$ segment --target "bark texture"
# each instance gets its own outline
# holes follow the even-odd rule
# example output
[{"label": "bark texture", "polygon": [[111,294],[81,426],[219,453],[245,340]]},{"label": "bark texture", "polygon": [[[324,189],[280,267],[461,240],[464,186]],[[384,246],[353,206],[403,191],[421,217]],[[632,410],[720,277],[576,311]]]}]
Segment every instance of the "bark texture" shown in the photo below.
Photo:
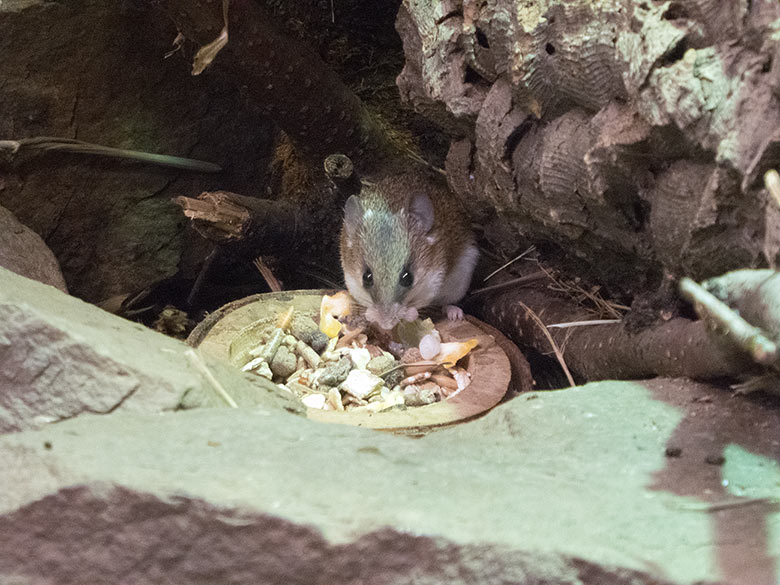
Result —
[{"label": "bark texture", "polygon": [[[365,169],[373,167],[393,150],[380,127],[370,116],[357,96],[347,88],[337,75],[314,54],[276,28],[271,17],[258,2],[243,0],[230,3],[228,25],[229,40],[211,66],[226,72],[241,85],[251,100],[260,106],[261,111],[285,131],[295,144],[319,166],[328,154],[345,153]],[[216,39],[224,24],[221,0],[210,0],[194,3],[184,0],[154,0],[164,8],[184,35],[202,46]]]},{"label": "bark texture", "polygon": [[662,273],[705,278],[734,268],[761,265],[777,255],[776,245],[764,245],[780,227],[760,180],[764,171],[780,165],[779,41],[773,24],[780,15],[780,4],[763,0],[752,2],[587,0],[520,3],[504,0],[452,0],[437,3],[404,0],[396,24],[404,43],[406,65],[398,80],[403,98],[435,119],[454,136],[446,166],[452,189],[476,211],[497,210],[493,225],[536,241],[556,243],[615,290],[632,292],[655,284]]}]

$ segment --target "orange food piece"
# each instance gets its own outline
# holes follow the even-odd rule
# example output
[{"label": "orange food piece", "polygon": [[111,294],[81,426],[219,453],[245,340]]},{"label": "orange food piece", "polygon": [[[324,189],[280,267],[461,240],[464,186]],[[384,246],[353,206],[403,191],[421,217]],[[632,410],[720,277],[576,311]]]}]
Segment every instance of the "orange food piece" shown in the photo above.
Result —
[{"label": "orange food piece", "polygon": [[322,301],[320,311],[320,330],[330,338],[337,337],[343,327],[337,318],[346,316],[351,314],[352,300],[349,294],[345,291],[341,291],[333,295],[324,295]]}]

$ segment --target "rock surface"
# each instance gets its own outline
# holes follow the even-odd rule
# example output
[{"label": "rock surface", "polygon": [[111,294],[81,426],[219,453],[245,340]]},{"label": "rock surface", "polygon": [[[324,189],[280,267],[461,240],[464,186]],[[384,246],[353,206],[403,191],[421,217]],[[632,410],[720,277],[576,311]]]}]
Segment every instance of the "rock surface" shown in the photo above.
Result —
[{"label": "rock surface", "polygon": [[[740,497],[767,497],[776,492],[777,470],[763,452],[750,454],[757,443],[728,447],[723,467],[707,464],[697,456],[738,439],[727,432],[714,441],[694,433],[691,446],[673,431],[686,427],[677,408],[653,399],[671,384],[657,381],[648,387],[611,383],[513,401],[482,420],[416,440],[342,427],[318,425],[282,412],[202,410],[153,417],[129,414],[81,418],[38,431],[7,436],[0,444],[4,468],[18,469],[22,474],[4,474],[0,504],[0,571],[20,583],[45,583],[56,573],[56,583],[401,583],[648,583],[648,572],[659,582],[713,582],[722,578],[718,565],[727,559],[742,563],[731,583],[768,583],[778,523],[770,505],[759,503],[708,514],[699,501],[721,492],[723,479],[729,479]],[[662,479],[690,474],[700,482],[696,490],[676,489]],[[670,436],[683,442],[679,459],[665,460],[663,453]],[[684,401],[701,395],[703,387],[694,387]]]},{"label": "rock surface", "polygon": [[712,583],[774,585],[774,561],[780,551],[780,518],[776,503],[779,477],[778,414],[706,386],[659,380],[644,384],[607,382],[561,392],[525,395],[499,407],[480,420],[415,439],[342,426],[318,424],[277,409],[249,410],[205,409],[151,416],[133,413],[81,417],[39,430],[7,435],[0,442],[0,465],[7,471],[0,478],[0,580],[20,584],[134,583],[306,584],[465,583],[581,584]]},{"label": "rock surface", "polygon": [[118,318],[50,288],[0,268],[0,422],[5,433],[0,440],[0,582],[17,585],[186,584],[462,584],[584,585],[725,583],[739,585],[776,585],[780,547],[780,405],[757,398],[735,397],[714,386],[662,379],[640,383],[606,382],[555,392],[521,394],[479,419],[414,438],[307,420],[268,383],[211,363],[206,366],[243,408],[179,409],[183,406],[222,405],[206,375],[192,364],[185,345]]},{"label": "rock surface", "polygon": [[104,413],[124,410],[158,412],[208,404],[224,404],[214,393],[213,385],[197,364],[207,367],[230,391],[236,402],[244,405],[267,401],[279,404],[283,399],[275,394],[275,386],[254,376],[250,378],[220,364],[209,363],[185,344],[110,314],[58,291],[0,268],[0,432],[31,428],[44,423],[70,418],[85,412]]},{"label": "rock surface", "polygon": [[39,236],[21,223],[10,211],[0,205],[0,266],[21,275],[55,287],[62,291],[67,293],[67,288],[58,263],[52,252]]},{"label": "rock surface", "polygon": [[71,138],[112,147],[188,157],[217,163],[226,170],[218,176],[193,173],[96,157],[58,153],[17,157],[17,166],[0,168],[0,202],[46,241],[58,258],[72,294],[93,302],[140,289],[173,274],[188,261],[183,217],[179,208],[170,201],[173,196],[223,188],[249,195],[259,195],[271,146],[272,127],[239,94],[214,74],[192,78],[188,49],[166,56],[178,31],[171,22],[148,9],[148,3],[89,0],[61,3],[38,0],[0,2],[0,54],[8,56],[0,62],[0,140],[45,136]]}]

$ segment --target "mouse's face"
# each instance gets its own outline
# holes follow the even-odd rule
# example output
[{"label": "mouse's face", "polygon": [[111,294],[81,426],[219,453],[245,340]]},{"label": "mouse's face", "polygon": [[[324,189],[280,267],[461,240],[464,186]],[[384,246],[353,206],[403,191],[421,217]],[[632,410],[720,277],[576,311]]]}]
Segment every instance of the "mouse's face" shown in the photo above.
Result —
[{"label": "mouse's face", "polygon": [[426,236],[428,226],[406,210],[393,211],[383,197],[369,197],[350,198],[345,209],[345,223],[342,241],[342,259],[347,287],[356,301],[367,308],[366,317],[385,329],[390,329],[401,320],[414,320],[417,316],[417,309],[427,306],[436,297],[443,278],[443,270],[435,271],[430,269],[431,244]]}]

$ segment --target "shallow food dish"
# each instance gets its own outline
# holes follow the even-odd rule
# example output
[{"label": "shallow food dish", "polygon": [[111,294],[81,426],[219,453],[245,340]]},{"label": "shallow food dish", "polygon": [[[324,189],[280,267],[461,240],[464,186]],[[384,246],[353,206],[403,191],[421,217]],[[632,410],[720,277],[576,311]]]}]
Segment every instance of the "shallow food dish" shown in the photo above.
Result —
[{"label": "shallow food dish", "polygon": [[[471,375],[471,383],[461,391],[442,401],[423,406],[387,410],[379,412],[335,411],[307,408],[307,417],[313,420],[379,429],[407,429],[449,424],[476,416],[495,406],[506,393],[511,377],[509,360],[492,336],[470,321],[453,321],[441,320],[436,325],[444,342],[476,338],[479,344],[461,363]],[[254,295],[228,304],[211,314],[196,327],[187,339],[189,344],[212,356],[229,363],[229,345],[242,329],[258,320],[278,315],[292,307],[317,319],[323,295],[333,291],[305,290]]]}]

